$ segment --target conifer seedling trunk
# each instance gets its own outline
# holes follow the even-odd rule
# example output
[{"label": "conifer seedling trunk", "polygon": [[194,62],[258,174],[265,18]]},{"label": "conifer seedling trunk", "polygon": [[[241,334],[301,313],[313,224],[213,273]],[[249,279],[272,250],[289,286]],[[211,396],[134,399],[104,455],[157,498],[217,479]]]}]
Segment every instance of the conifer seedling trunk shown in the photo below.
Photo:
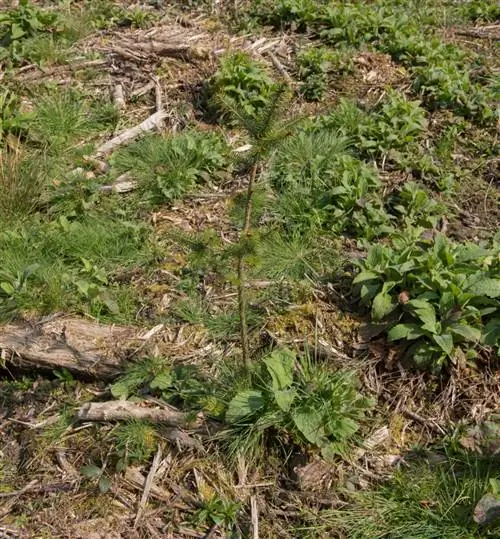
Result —
[{"label": "conifer seedling trunk", "polygon": [[[243,361],[246,367],[250,367],[250,351],[248,335],[248,327],[246,315],[247,303],[245,284],[246,279],[245,270],[244,250],[240,249],[238,256],[237,267],[238,291],[238,301],[240,320],[240,328],[242,352]],[[242,231],[240,237],[240,241],[248,239],[250,231],[252,207],[252,200],[253,190],[257,172],[257,162],[252,167],[248,184],[245,205],[245,211]]]}]

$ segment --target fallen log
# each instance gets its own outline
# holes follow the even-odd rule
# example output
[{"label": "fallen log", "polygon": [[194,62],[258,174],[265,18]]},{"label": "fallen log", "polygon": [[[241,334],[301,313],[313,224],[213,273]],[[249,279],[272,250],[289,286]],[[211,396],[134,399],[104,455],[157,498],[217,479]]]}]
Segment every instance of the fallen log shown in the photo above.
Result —
[{"label": "fallen log", "polygon": [[135,339],[140,339],[139,329],[112,325],[103,325],[93,321],[61,316],[52,316],[35,323],[18,322],[0,326],[0,351],[1,363],[8,366],[54,370],[65,368],[78,375],[103,379],[112,379],[120,373],[124,353]]}]

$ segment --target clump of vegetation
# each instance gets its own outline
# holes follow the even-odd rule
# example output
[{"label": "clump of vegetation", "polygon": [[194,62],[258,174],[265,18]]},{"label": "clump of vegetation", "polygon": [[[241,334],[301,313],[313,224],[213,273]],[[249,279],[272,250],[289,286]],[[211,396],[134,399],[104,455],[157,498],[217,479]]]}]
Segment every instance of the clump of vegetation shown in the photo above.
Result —
[{"label": "clump of vegetation", "polygon": [[416,182],[406,182],[394,196],[391,205],[391,213],[397,215],[398,219],[407,227],[416,226],[431,229],[436,228],[442,216],[446,214],[446,206],[431,196],[428,191]]},{"label": "clump of vegetation", "polygon": [[277,151],[270,173],[270,180],[278,195],[278,203],[275,208],[286,228],[305,231],[318,230],[330,230],[340,234],[345,232],[358,234],[368,239],[386,233],[390,230],[389,216],[385,213],[382,202],[378,195],[380,184],[375,170],[347,153],[348,139],[325,130],[310,133],[302,132],[285,144]]},{"label": "clump of vegetation", "polygon": [[10,222],[26,219],[34,212],[42,207],[46,200],[47,186],[50,176],[49,172],[50,164],[42,152],[35,152],[29,153],[16,141],[13,147],[0,150],[0,222],[4,227]]},{"label": "clump of vegetation", "polygon": [[268,106],[272,95],[277,88],[276,84],[267,73],[263,66],[251,58],[248,54],[241,52],[235,52],[222,57],[220,68],[209,81],[207,91],[209,108],[225,115],[226,121],[228,117],[228,107],[239,111],[251,119],[257,116]]},{"label": "clump of vegetation", "polygon": [[332,75],[339,75],[349,73],[354,69],[348,51],[344,50],[336,51],[322,47],[314,47],[312,46],[300,51],[297,57],[297,74],[299,79],[303,81],[300,88],[300,92],[307,101],[321,101],[324,97],[328,89],[329,79]]},{"label": "clump of vegetation", "polygon": [[497,3],[486,0],[470,0],[461,3],[458,7],[460,16],[467,20],[484,23],[497,21],[500,17],[500,7]]},{"label": "clump of vegetation", "polygon": [[267,435],[271,432],[284,440],[290,436],[293,442],[300,444],[307,443],[320,449],[325,458],[331,458],[346,451],[348,441],[352,439],[365,415],[373,403],[358,392],[357,384],[353,375],[345,372],[332,373],[315,362],[306,354],[297,362],[293,353],[287,350],[277,350],[263,360],[261,368],[257,370],[255,380],[249,389],[240,390],[230,401],[224,418],[231,428],[223,435],[227,438],[230,452],[252,455],[261,454],[268,442]]},{"label": "clump of vegetation", "polygon": [[113,157],[112,163],[117,173],[129,172],[134,178],[138,180],[143,191],[147,193],[153,202],[170,201],[178,199],[190,191],[198,184],[208,180],[212,175],[215,179],[218,171],[229,164],[227,147],[221,137],[216,134],[203,133],[192,130],[184,132],[177,136],[149,136],[117,152]]},{"label": "clump of vegetation", "polygon": [[134,420],[116,426],[111,433],[111,437],[116,453],[119,458],[116,467],[118,471],[125,469],[129,464],[145,462],[150,458],[157,447],[158,434],[154,426],[143,421]]},{"label": "clump of vegetation", "polygon": [[28,0],[20,0],[18,7],[6,12],[0,14],[0,45],[3,47],[0,50],[0,60],[9,59],[16,63],[20,63],[26,60],[26,42],[27,38],[32,38],[42,33],[51,34],[57,33],[61,29],[60,24],[60,19],[57,13],[52,10],[44,10],[34,5]]},{"label": "clump of vegetation", "polygon": [[320,125],[329,129],[338,131],[349,138],[361,157],[374,157],[387,156],[390,152],[394,153],[402,151],[416,142],[425,134],[427,127],[426,111],[421,107],[419,101],[410,101],[401,93],[390,90],[384,100],[372,110],[368,111],[362,109],[352,101],[342,100],[337,108],[319,119]]},{"label": "clump of vegetation", "polygon": [[406,356],[419,368],[437,371],[449,363],[462,363],[477,356],[477,347],[481,344],[498,348],[498,332],[493,329],[498,324],[500,288],[499,270],[500,254],[498,246],[488,249],[470,244],[454,244],[438,233],[433,240],[421,240],[418,230],[413,233],[393,237],[393,246],[377,245],[371,248],[366,260],[358,263],[360,271],[353,282],[362,303],[371,307],[371,315],[374,322],[384,324],[389,340],[406,344]]},{"label": "clump of vegetation", "polygon": [[90,312],[95,316],[109,314],[128,317],[134,314],[120,311],[126,306],[125,312],[134,307],[127,303],[119,304],[126,299],[119,286],[113,282],[112,273],[139,262],[148,263],[147,231],[145,227],[130,222],[94,216],[69,220],[62,215],[57,221],[49,223],[32,219],[12,230],[3,231],[0,235],[0,252],[2,259],[2,288],[8,309],[0,314],[3,318],[15,316],[29,309],[43,315],[64,308]]},{"label": "clump of vegetation", "polygon": [[7,88],[0,93],[0,148],[4,147],[6,138],[10,135],[18,138],[24,136],[29,126],[32,115],[29,113],[20,111],[20,99],[12,92]]},{"label": "clump of vegetation", "polygon": [[59,157],[70,149],[72,142],[86,138],[108,129],[116,127],[117,117],[116,111],[112,105],[105,106],[99,101],[92,101],[86,96],[74,90],[64,91],[48,92],[38,98],[29,133],[29,138],[32,143],[42,147]]}]

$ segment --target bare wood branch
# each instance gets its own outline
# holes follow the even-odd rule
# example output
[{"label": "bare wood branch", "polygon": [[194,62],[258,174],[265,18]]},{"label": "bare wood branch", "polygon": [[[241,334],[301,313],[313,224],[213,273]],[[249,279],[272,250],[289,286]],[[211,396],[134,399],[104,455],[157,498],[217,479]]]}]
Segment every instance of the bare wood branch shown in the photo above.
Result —
[{"label": "bare wood branch", "polygon": [[212,539],[217,531],[219,527],[220,526],[216,523],[214,523],[210,528],[207,533],[203,536],[203,539]]},{"label": "bare wood branch", "polygon": [[157,112],[163,110],[162,90],[161,87],[160,80],[158,76],[154,76],[153,81],[155,85],[155,103]]},{"label": "bare wood branch", "polygon": [[126,193],[137,189],[138,185],[136,181],[131,179],[130,173],[124,173],[117,178],[112,184],[102,186],[98,189],[104,193]]},{"label": "bare wood branch", "polygon": [[252,535],[252,539],[259,539],[259,527],[258,508],[257,499],[255,495],[250,497],[251,513]]},{"label": "bare wood branch", "polygon": [[494,25],[485,26],[481,27],[469,28],[455,30],[455,34],[462,35],[476,38],[485,39],[489,39],[495,41],[500,40],[500,25],[496,24]]},{"label": "bare wood branch", "polygon": [[[146,478],[136,467],[130,466],[126,469],[124,477],[125,481],[133,487],[139,489],[144,489]],[[172,494],[158,486],[153,484],[150,490],[150,496],[161,501],[167,502],[171,503]],[[181,508],[185,508],[182,505]]]},{"label": "bare wood branch", "polygon": [[130,95],[132,97],[139,97],[143,95],[144,95],[150,91],[155,88],[155,83],[154,81],[150,81],[150,82],[143,86],[131,92]]},{"label": "bare wood branch", "polygon": [[271,60],[273,64],[283,77],[289,85],[293,85],[293,81],[291,77],[282,64],[273,52],[269,51],[265,52],[269,57]]},{"label": "bare wood branch", "polygon": [[121,84],[117,84],[114,88],[113,93],[113,100],[115,105],[118,110],[124,109],[126,106],[125,98],[124,95],[123,88]]},{"label": "bare wood branch", "polygon": [[177,410],[169,408],[152,408],[143,406],[127,401],[109,401],[105,402],[90,402],[82,406],[78,412],[77,417],[79,421],[102,421],[143,420],[164,424],[173,427],[182,427],[192,429],[199,428],[203,423],[203,415],[199,414],[194,420],[190,419],[188,415]]},{"label": "bare wood branch", "polygon": [[142,134],[158,128],[162,122],[168,115],[167,111],[162,110],[153,114],[139,124],[125,131],[98,147],[95,153],[95,156],[101,156],[112,152],[121,146],[126,144],[135,139]]}]

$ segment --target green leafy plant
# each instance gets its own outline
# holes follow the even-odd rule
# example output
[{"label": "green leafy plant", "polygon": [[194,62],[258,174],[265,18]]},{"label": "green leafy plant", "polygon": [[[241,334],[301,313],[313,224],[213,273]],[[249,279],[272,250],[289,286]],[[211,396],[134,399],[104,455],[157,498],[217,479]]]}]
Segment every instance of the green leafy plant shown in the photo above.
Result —
[{"label": "green leafy plant", "polygon": [[193,515],[193,521],[196,526],[207,525],[211,526],[214,525],[225,531],[230,531],[237,522],[238,515],[241,509],[241,503],[214,496],[200,505],[202,506],[198,508]]},{"label": "green leafy plant", "polygon": [[306,354],[297,361],[294,353],[285,349],[275,351],[262,360],[256,380],[250,388],[239,391],[229,402],[225,416],[230,429],[226,432],[231,450],[255,455],[266,445],[268,433],[273,432],[284,441],[289,436],[297,444],[309,444],[320,449],[325,458],[331,458],[345,451],[348,443],[359,428],[359,423],[371,406],[371,401],[358,393],[356,379],[350,372],[330,372],[312,359]]},{"label": "green leafy plant", "polygon": [[258,0],[252,3],[253,12],[257,18],[265,24],[269,24],[277,28],[288,28],[293,27],[304,33],[317,19],[320,8],[317,1],[313,0],[278,0],[274,2],[269,2],[266,0]]},{"label": "green leafy plant", "polygon": [[161,358],[153,357],[134,362],[127,366],[123,375],[111,385],[111,393],[116,398],[125,399],[130,397],[151,394],[159,396],[167,402],[192,410],[201,409],[211,417],[219,417],[224,410],[222,402],[216,395],[216,388],[200,372],[195,366],[183,365],[173,366],[170,361]]},{"label": "green leafy plant", "polygon": [[106,0],[84,0],[85,10],[85,21],[92,27],[99,30],[104,29],[108,29],[117,26],[119,22],[123,20],[126,15],[127,11],[122,5]]},{"label": "green leafy plant", "polygon": [[393,202],[391,205],[391,211],[397,214],[398,216],[406,226],[420,226],[426,228],[432,228],[436,227],[440,219],[446,212],[446,208],[444,204],[437,201],[421,186],[414,182],[406,182],[393,198]]},{"label": "green leafy plant", "polygon": [[491,332],[499,313],[500,282],[499,275],[500,252],[496,246],[488,249],[469,244],[454,244],[438,233],[433,240],[417,239],[421,231],[417,230],[414,238],[411,231],[400,237],[394,237],[392,246],[376,245],[369,252],[366,260],[357,263],[361,271],[353,282],[362,303],[371,306],[372,321],[385,324],[389,340],[406,343],[406,355],[417,367],[437,371],[449,362],[455,363],[475,356],[474,350],[480,343],[498,348],[498,332]]},{"label": "green leafy plant", "polygon": [[8,89],[4,89],[0,94],[0,148],[4,146],[4,141],[9,134],[20,137],[25,135],[33,115],[26,112],[20,112],[20,102],[18,97],[13,92]]},{"label": "green leafy plant", "polygon": [[348,52],[344,50],[336,51],[321,47],[309,47],[300,51],[297,57],[297,73],[298,77],[302,82],[300,89],[301,94],[309,101],[318,101],[322,100],[328,88],[329,79],[333,72],[337,75],[350,72],[354,69]]},{"label": "green leafy plant", "polygon": [[141,391],[158,389],[165,390],[172,386],[173,380],[172,367],[161,358],[147,358],[142,360],[134,362],[127,368],[125,373],[115,382],[111,385],[111,393],[116,398],[126,398]]},{"label": "green leafy plant", "polygon": [[33,4],[28,0],[20,0],[18,7],[5,12],[0,12],[0,56],[0,60],[10,58],[16,63],[21,62],[24,58],[23,44],[26,39],[41,33],[56,33],[59,29],[59,18],[56,12],[52,10],[42,9]]},{"label": "green leafy plant", "polygon": [[13,275],[7,271],[0,269],[0,319],[12,318],[16,315],[20,305],[22,302],[21,298],[26,289],[28,279],[33,272],[37,270],[37,264],[22,270]]},{"label": "green leafy plant", "polygon": [[237,110],[249,118],[256,118],[264,109],[268,108],[269,103],[276,88],[276,83],[272,80],[263,67],[244,52],[235,52],[222,58],[220,68],[209,81],[207,90],[209,107],[217,114],[222,113],[226,121],[234,120],[227,107]]},{"label": "green leafy plant", "polygon": [[491,2],[488,0],[469,0],[465,2],[461,2],[458,8],[460,16],[467,20],[478,22],[496,22],[500,17],[500,6],[495,2]]},{"label": "green leafy plant", "polygon": [[324,117],[320,117],[318,122],[320,126],[339,132],[350,139],[352,144],[356,147],[361,157],[375,157],[386,156],[391,152],[400,151],[412,145],[426,132],[427,126],[426,112],[420,105],[420,101],[409,101],[402,93],[395,91],[389,91],[383,101],[375,108],[369,111],[362,110],[352,101],[342,100],[337,108]]},{"label": "green leafy plant", "polygon": [[117,303],[113,298],[108,288],[109,283],[109,279],[105,270],[93,264],[87,259],[82,257],[81,261],[83,265],[78,279],[73,281],[72,276],[67,275],[67,280],[71,282],[76,288],[79,295],[87,302],[91,311],[96,308],[99,309],[102,304],[110,313],[119,314],[119,308]]},{"label": "green leafy plant", "polygon": [[361,127],[360,140],[363,150],[369,154],[384,155],[390,150],[398,150],[416,141],[427,129],[426,111],[420,106],[420,101],[410,101],[401,93],[394,91],[390,91],[386,98],[372,116],[372,121]]},{"label": "green leafy plant", "polygon": [[497,115],[494,106],[494,97],[490,89],[472,79],[470,73],[474,71],[475,56],[467,54],[455,45],[451,44],[446,44],[436,38],[422,39],[418,32],[408,32],[401,36],[392,37],[388,36],[381,45],[382,49],[407,66],[414,78],[413,89],[421,93],[427,104],[434,108],[449,108],[467,117],[475,118],[481,123],[492,123]]},{"label": "green leafy plant", "polygon": [[[375,41],[384,31],[385,26],[388,25],[392,15],[388,10],[383,7],[371,8],[370,6],[358,5],[350,3],[329,4],[318,17],[321,38],[329,43],[344,44],[357,47],[366,42]],[[401,22],[401,16],[397,19]]]},{"label": "green leafy plant", "polygon": [[143,190],[150,195],[153,202],[170,201],[180,198],[200,183],[207,181],[212,177],[217,177],[217,173],[225,166],[229,164],[227,147],[218,135],[202,133],[192,130],[171,137],[149,136],[115,153],[112,159],[113,166],[117,173],[128,172],[139,181]]},{"label": "green leafy plant", "polygon": [[369,239],[390,231],[390,222],[378,193],[381,184],[374,169],[346,152],[350,142],[344,137],[324,129],[316,132],[301,132],[281,146],[274,157],[269,175],[270,182],[278,194],[278,200],[275,209],[283,221],[285,228],[302,231],[325,230],[331,229],[337,233],[352,232]]},{"label": "green leafy plant", "polygon": [[97,486],[100,492],[103,494],[107,493],[112,487],[112,480],[105,472],[105,467],[102,468],[94,464],[88,464],[81,467],[80,474],[86,478],[94,482]]}]

